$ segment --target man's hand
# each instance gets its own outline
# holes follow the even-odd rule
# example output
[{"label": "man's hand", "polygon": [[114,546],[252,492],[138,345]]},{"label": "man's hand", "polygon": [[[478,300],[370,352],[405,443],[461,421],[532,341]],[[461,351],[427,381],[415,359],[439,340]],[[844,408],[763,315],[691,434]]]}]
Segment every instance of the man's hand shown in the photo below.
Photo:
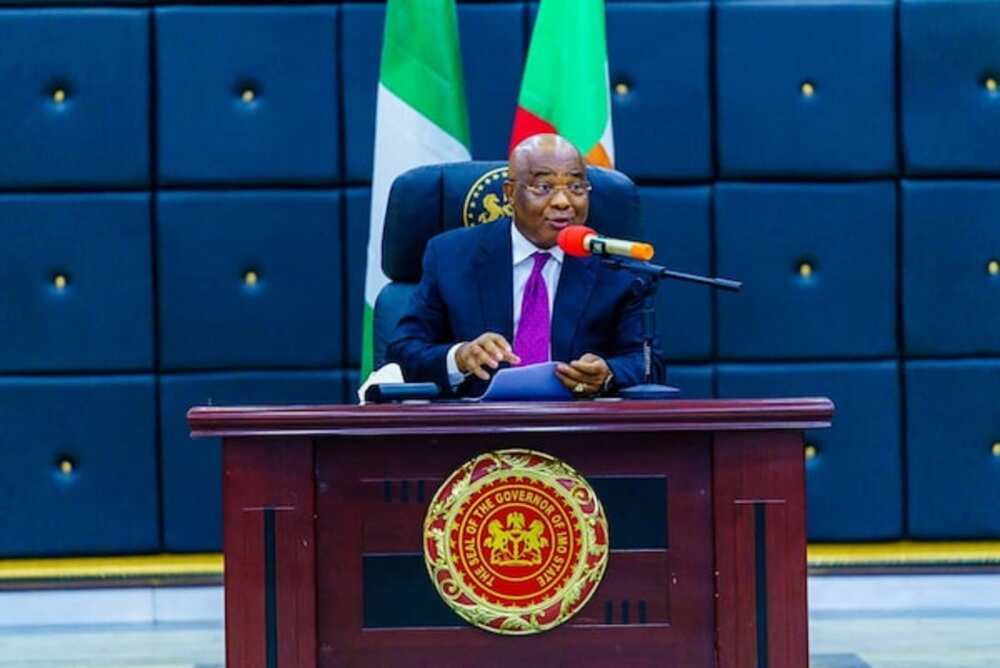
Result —
[{"label": "man's hand", "polygon": [[577,396],[587,396],[595,394],[601,391],[605,382],[611,373],[606,361],[595,354],[587,353],[569,364],[558,363],[555,374],[561,383]]},{"label": "man's hand", "polygon": [[485,367],[489,367],[496,370],[501,362],[506,361],[514,365],[520,364],[521,359],[513,353],[511,346],[502,335],[491,332],[486,332],[472,341],[462,344],[457,350],[455,356],[456,365],[463,374],[471,373],[484,381],[488,381],[490,377]]}]

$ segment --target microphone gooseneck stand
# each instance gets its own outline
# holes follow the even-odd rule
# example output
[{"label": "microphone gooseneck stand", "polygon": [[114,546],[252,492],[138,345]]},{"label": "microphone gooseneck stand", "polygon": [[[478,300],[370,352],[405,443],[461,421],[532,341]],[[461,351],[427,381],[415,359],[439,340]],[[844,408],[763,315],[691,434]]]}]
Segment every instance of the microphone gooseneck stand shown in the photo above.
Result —
[{"label": "microphone gooseneck stand", "polygon": [[618,394],[625,399],[662,399],[670,397],[678,392],[677,388],[655,383],[652,371],[655,334],[655,299],[660,279],[670,279],[696,283],[731,291],[740,291],[743,282],[722,278],[711,278],[669,270],[662,266],[645,261],[640,261],[614,256],[602,256],[602,264],[616,270],[624,270],[632,272],[636,277],[633,289],[643,301],[642,310],[643,338],[644,376],[642,384],[620,390]]}]

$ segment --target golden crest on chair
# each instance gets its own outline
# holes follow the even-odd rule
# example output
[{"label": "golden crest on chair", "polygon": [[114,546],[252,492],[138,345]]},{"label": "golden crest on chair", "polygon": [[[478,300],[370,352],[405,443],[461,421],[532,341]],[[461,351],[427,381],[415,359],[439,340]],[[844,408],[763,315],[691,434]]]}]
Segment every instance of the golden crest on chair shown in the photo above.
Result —
[{"label": "golden crest on chair", "polygon": [[502,185],[508,176],[507,166],[496,168],[485,173],[471,185],[464,202],[462,215],[463,225],[467,227],[493,222],[504,217],[511,217],[513,213],[512,205],[504,193]]}]

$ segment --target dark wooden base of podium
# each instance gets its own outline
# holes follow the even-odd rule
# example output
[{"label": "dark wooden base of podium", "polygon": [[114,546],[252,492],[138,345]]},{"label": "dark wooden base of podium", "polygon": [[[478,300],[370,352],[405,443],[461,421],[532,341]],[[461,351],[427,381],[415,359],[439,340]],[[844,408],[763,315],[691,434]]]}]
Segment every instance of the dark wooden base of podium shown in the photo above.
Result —
[{"label": "dark wooden base of podium", "polygon": [[[196,408],[189,415],[196,436],[224,436],[226,642],[228,666],[643,666],[804,668],[808,663],[802,429],[828,426],[833,407],[826,399],[752,402],[682,402],[578,403],[536,406],[307,407],[276,409]],[[440,602],[423,568],[422,532],[427,503],[445,477],[477,453],[508,448],[541,450],[567,462],[591,482],[608,512],[612,550],[603,581],[588,604],[565,625],[535,636],[505,637],[468,626]]]}]

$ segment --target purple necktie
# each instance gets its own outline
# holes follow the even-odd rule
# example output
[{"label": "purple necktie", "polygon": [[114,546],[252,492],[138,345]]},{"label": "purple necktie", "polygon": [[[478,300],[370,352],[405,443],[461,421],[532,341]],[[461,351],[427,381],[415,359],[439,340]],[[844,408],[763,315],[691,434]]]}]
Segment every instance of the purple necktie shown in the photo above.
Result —
[{"label": "purple necktie", "polygon": [[543,268],[551,255],[547,253],[536,252],[532,255],[534,264],[524,290],[520,318],[513,346],[514,353],[520,357],[522,365],[526,365],[548,361],[550,344],[550,318],[548,292],[542,273]]}]

